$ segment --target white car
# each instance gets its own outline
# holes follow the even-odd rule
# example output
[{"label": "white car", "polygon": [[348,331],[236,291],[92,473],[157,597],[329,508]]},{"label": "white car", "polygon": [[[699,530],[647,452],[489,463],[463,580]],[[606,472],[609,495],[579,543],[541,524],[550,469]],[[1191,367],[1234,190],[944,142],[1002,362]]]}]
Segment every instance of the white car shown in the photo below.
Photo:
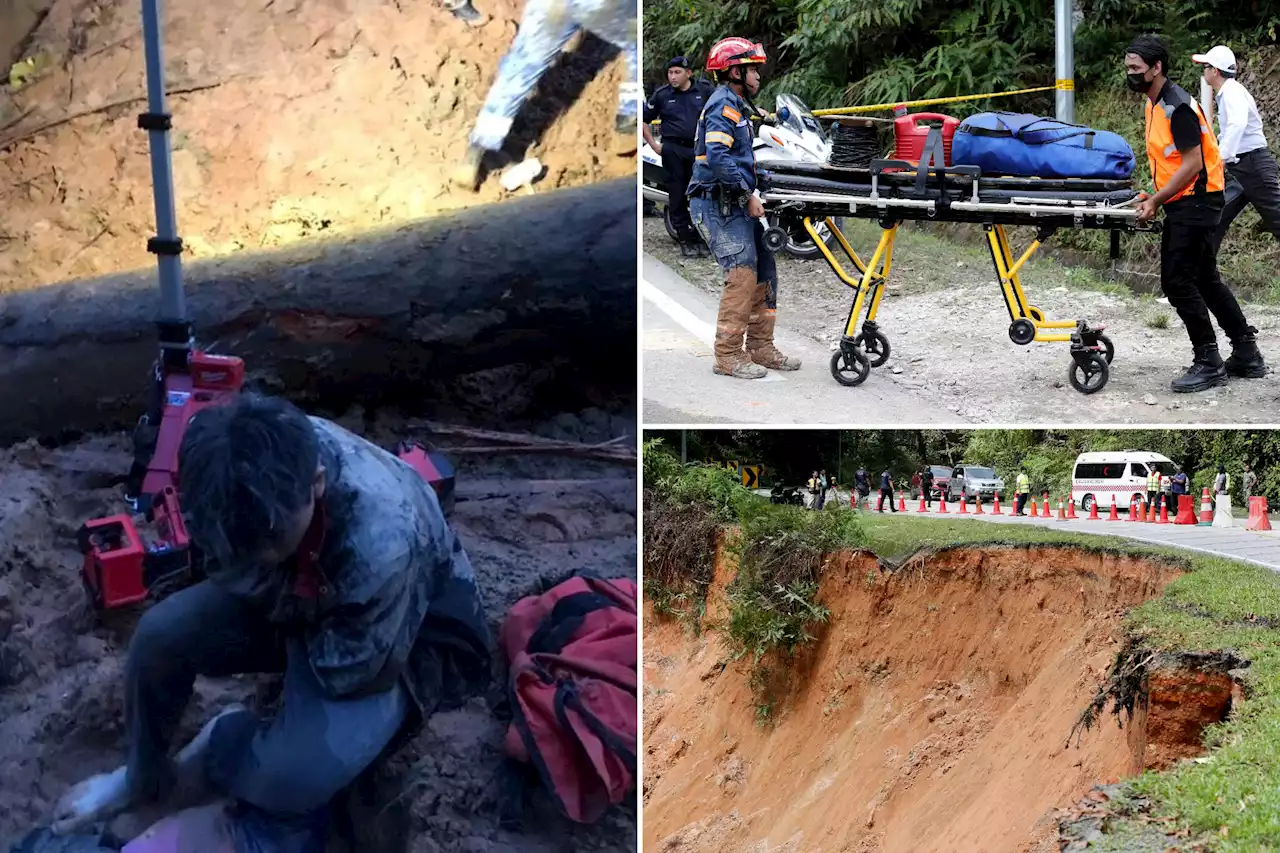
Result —
[{"label": "white car", "polygon": [[1108,511],[1114,497],[1117,506],[1122,510],[1127,510],[1132,500],[1139,497],[1146,499],[1148,479],[1153,470],[1171,476],[1177,471],[1174,463],[1167,457],[1157,453],[1135,450],[1081,453],[1077,458],[1072,473],[1072,499],[1087,513],[1096,501],[1100,511]]}]

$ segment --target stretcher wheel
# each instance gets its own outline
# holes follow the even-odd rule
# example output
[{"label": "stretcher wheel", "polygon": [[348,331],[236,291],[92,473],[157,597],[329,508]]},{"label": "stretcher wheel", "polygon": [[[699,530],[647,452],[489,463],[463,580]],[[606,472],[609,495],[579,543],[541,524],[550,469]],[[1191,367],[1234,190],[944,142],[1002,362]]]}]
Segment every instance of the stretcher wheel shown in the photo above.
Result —
[{"label": "stretcher wheel", "polygon": [[1095,393],[1105,387],[1109,379],[1109,366],[1104,356],[1093,352],[1083,362],[1075,361],[1069,370],[1069,380],[1073,388],[1086,395]]},{"label": "stretcher wheel", "polygon": [[1112,363],[1114,356],[1115,349],[1112,340],[1107,336],[1103,334],[1099,334],[1096,339],[1104,346],[1104,356],[1108,365]]},{"label": "stretcher wheel", "polygon": [[1043,323],[1045,320],[1045,314],[1037,307],[1033,306],[1029,306],[1026,310],[1027,315],[1036,323]]},{"label": "stretcher wheel", "polygon": [[847,387],[854,387],[863,383],[871,373],[871,363],[865,354],[859,350],[852,347],[843,347],[832,354],[830,362],[830,369],[833,376],[838,383]]},{"label": "stretcher wheel", "polygon": [[890,355],[891,349],[887,337],[879,331],[870,334],[863,332],[857,337],[856,342],[861,345],[867,355],[871,368],[880,367],[886,363]]},{"label": "stretcher wheel", "polygon": [[776,253],[782,251],[786,246],[788,242],[788,234],[783,228],[772,226],[765,229],[762,240],[765,247],[771,251]]},{"label": "stretcher wheel", "polygon": [[1015,344],[1022,345],[1026,345],[1030,343],[1034,340],[1036,332],[1035,326],[1033,322],[1024,318],[1021,318],[1012,322],[1009,328],[1009,337]]}]

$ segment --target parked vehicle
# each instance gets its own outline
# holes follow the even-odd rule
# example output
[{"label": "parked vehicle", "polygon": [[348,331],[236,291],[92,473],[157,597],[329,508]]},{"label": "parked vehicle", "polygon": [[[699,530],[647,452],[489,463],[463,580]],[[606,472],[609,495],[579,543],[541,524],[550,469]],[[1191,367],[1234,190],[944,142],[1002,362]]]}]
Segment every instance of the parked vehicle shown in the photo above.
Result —
[{"label": "parked vehicle", "polygon": [[967,499],[976,497],[993,498],[997,492],[1004,493],[1004,483],[992,468],[983,466],[963,465],[953,468],[949,479],[946,493],[949,499]]},{"label": "parked vehicle", "polygon": [[1113,495],[1118,507],[1126,512],[1133,498],[1146,498],[1148,477],[1154,470],[1172,477],[1177,468],[1171,460],[1161,454],[1136,450],[1081,453],[1077,458],[1072,473],[1072,499],[1087,513],[1096,501],[1101,509],[1109,509]]},{"label": "parked vehicle", "polygon": [[[952,472],[951,467],[939,465],[929,465],[933,475],[933,487],[934,497],[939,498],[946,495]],[[921,497],[921,483],[913,474],[911,497],[914,501]]]},{"label": "parked vehicle", "polygon": [[[776,117],[753,122],[756,136],[753,146],[758,170],[765,170],[772,164],[792,162],[825,163],[830,155],[830,143],[826,132],[807,106],[798,97],[781,93],[776,100]],[[660,209],[668,234],[676,241],[677,236],[669,218],[667,203],[666,178],[660,155],[646,143],[641,144],[642,174],[642,193],[647,214],[652,206],[655,213]],[[790,256],[802,259],[818,258],[821,251],[804,228],[801,218],[771,212],[766,217],[767,224],[781,228],[787,233],[788,239],[783,251]],[[834,246],[836,239],[824,223],[816,223],[815,228],[828,246]],[[842,225],[843,219],[837,219],[837,226]]]}]

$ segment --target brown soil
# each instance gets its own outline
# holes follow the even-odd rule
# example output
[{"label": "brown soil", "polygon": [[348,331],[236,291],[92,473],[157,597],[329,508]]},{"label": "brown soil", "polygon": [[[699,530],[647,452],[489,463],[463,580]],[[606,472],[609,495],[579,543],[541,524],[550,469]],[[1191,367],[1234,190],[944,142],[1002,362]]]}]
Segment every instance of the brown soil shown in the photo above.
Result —
[{"label": "brown soil", "polygon": [[[109,483],[129,468],[127,438],[112,434],[53,449],[29,443],[0,452],[0,851],[28,829],[48,822],[53,802],[75,781],[116,766],[123,760],[122,663],[136,612],[118,611],[102,621],[95,617],[80,586],[75,531],[85,519],[124,511],[121,488]],[[584,460],[500,456],[486,459],[458,456],[458,504],[452,520],[479,575],[486,609],[495,637],[500,618],[541,577],[587,567],[610,577],[636,577],[635,476],[620,465]],[[484,698],[459,710],[435,715],[415,739],[386,763],[378,781],[381,825],[361,828],[395,843],[363,846],[364,851],[551,853],[568,849],[612,853],[635,850],[635,807],[615,809],[593,828],[569,824],[545,798],[534,800],[522,833],[499,828],[496,807],[502,794],[497,784],[505,729]],[[598,442],[635,434],[634,413],[589,410],[534,426],[537,433],[558,439]],[[232,699],[254,701],[269,686],[265,678],[200,679],[179,738],[184,743],[214,711]],[[386,446],[405,434],[391,418],[365,424],[359,412],[339,421]]]},{"label": "brown soil", "polygon": [[[499,199],[505,195],[492,174],[478,194],[452,188],[447,178],[467,148],[467,136],[502,56],[512,41],[523,5],[519,0],[483,0],[475,5],[492,18],[483,28],[468,28],[431,0],[237,0],[164,2],[167,81],[171,88],[213,87],[170,98],[179,232],[192,259],[282,245],[319,234],[355,232]],[[147,136],[135,126],[142,101],[102,109],[145,93],[137,0],[57,0],[22,52],[49,63],[37,79],[13,95],[0,91],[0,291],[152,265],[144,247],[154,228]],[[634,174],[634,159],[615,155],[614,115],[623,62],[603,42],[590,39],[549,73],[518,119],[501,163],[537,155],[547,168],[538,191]],[[89,114],[31,136],[31,131],[84,112]]]},{"label": "brown soil", "polygon": [[[859,555],[834,558],[824,573],[820,597],[831,610],[831,620],[812,650],[787,666],[786,683],[769,725],[757,726],[747,664],[730,662],[725,643],[713,629],[694,641],[675,624],[648,620],[645,635],[645,848],[696,853],[791,851],[1057,851],[1056,809],[1069,807],[1097,783],[1111,782],[1196,751],[1206,719],[1222,719],[1221,695],[1173,675],[1154,683],[1150,717],[1135,743],[1109,719],[1068,744],[1072,726],[1104,680],[1125,638],[1121,622],[1124,611],[1159,593],[1178,571],[1143,560],[1045,548],[949,551],[915,560],[893,574],[882,573],[875,558]],[[1193,692],[1218,714],[1167,713]],[[711,597],[719,598],[733,571],[721,562]],[[724,612],[722,603],[710,600],[708,613]]]}]

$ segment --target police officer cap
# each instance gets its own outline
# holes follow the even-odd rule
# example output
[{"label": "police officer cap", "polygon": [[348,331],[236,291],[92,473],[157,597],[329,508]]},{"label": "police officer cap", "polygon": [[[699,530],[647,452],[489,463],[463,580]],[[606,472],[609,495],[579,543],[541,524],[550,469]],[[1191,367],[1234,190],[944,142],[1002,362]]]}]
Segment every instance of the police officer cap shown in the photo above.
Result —
[{"label": "police officer cap", "polygon": [[671,58],[667,64],[667,68],[679,68],[688,69],[691,67],[687,58],[683,56]]}]

